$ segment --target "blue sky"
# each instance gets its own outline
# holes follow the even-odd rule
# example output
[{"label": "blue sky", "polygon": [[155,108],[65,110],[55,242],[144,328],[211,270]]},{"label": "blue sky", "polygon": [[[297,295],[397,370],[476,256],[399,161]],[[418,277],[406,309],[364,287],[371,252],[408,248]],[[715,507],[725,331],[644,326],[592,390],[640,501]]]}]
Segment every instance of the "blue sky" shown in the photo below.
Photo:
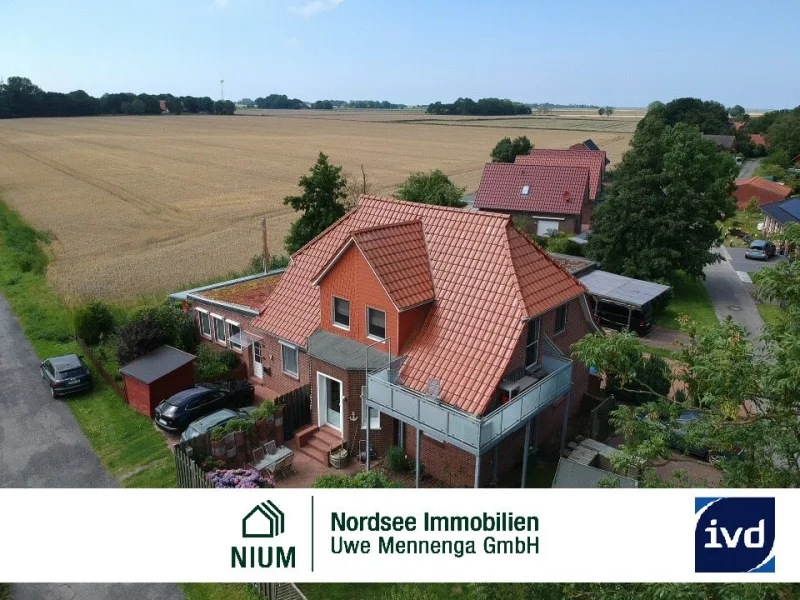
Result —
[{"label": "blue sky", "polygon": [[584,103],[619,106],[643,106],[651,101],[691,95],[752,108],[782,108],[800,104],[800,79],[792,70],[794,41],[797,37],[797,0],[669,0],[605,0],[506,0],[493,2],[473,0],[137,0],[131,1],[1,0],[0,76],[25,75],[45,89],[59,91],[82,89],[96,96],[111,90],[219,97],[219,80],[224,78],[227,100],[281,93],[304,99],[378,99],[411,104],[453,100],[459,96],[498,96],[526,102]]}]

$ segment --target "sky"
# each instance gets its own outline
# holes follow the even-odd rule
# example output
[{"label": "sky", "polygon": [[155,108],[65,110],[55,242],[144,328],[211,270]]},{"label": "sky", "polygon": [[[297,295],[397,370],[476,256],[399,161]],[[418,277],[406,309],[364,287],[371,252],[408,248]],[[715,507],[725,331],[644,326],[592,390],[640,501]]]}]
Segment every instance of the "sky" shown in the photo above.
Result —
[{"label": "sky", "polygon": [[800,105],[800,77],[792,74],[792,40],[796,40],[797,0],[669,0],[558,0],[401,0],[81,0],[0,0],[0,77],[24,75],[45,90],[65,92],[81,88],[93,95],[122,91],[220,97],[220,79],[225,79],[224,98],[235,100],[279,93],[307,101],[369,99],[414,104],[493,96],[524,102],[579,103],[641,108],[652,101],[691,96],[762,110]]}]

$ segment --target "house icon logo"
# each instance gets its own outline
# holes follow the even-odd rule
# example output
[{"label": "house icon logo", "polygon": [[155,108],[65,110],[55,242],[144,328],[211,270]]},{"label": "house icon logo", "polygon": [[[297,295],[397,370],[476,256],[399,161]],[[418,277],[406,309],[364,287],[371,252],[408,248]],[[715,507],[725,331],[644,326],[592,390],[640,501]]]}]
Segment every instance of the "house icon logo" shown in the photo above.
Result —
[{"label": "house icon logo", "polygon": [[242,536],[246,538],[274,538],[284,532],[284,514],[272,501],[268,500],[256,506],[242,519]]}]

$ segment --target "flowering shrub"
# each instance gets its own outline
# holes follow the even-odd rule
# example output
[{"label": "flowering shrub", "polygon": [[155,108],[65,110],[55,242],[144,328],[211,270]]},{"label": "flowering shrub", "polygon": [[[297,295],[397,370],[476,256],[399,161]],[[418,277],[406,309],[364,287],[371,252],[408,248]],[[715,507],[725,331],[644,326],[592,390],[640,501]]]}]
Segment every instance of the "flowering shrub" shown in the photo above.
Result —
[{"label": "flowering shrub", "polygon": [[275,483],[274,478],[270,477],[265,478],[257,471],[253,469],[220,469],[209,472],[206,476],[210,482],[212,482],[216,488],[258,488],[275,487]]},{"label": "flowering shrub", "polygon": [[207,473],[211,471],[219,470],[225,468],[225,461],[211,457],[207,457],[203,461],[200,466],[203,471]]}]

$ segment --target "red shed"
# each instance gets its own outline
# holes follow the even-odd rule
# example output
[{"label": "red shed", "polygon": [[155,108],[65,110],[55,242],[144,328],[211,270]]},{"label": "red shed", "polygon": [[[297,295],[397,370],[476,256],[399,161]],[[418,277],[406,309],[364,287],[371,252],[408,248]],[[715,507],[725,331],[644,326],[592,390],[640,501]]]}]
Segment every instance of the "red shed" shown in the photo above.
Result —
[{"label": "red shed", "polygon": [[137,359],[121,368],[120,372],[124,378],[128,402],[133,408],[149,417],[153,417],[155,407],[163,400],[178,392],[194,386],[194,364],[195,356],[170,346],[165,345]]}]

